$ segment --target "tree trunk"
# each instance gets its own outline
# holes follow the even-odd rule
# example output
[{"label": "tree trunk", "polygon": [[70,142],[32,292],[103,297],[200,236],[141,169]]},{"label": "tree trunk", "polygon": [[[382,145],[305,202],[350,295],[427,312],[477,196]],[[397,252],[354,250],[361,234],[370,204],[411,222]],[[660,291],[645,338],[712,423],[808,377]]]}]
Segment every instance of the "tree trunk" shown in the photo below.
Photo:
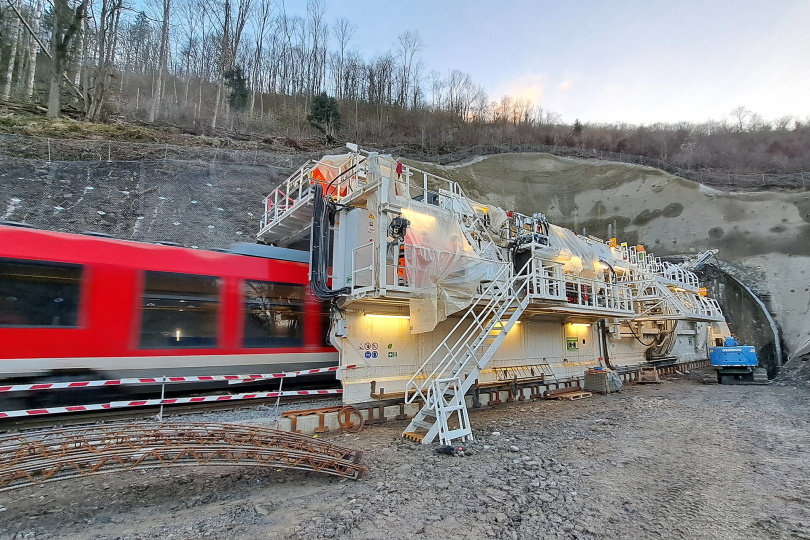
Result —
[{"label": "tree trunk", "polygon": [[212,120],[210,125],[211,129],[216,129],[217,120],[224,83],[222,75],[220,75],[219,80],[217,87],[216,98],[214,104],[214,109],[212,117]]},{"label": "tree trunk", "polygon": [[47,117],[50,118],[55,118],[59,117],[61,106],[61,74],[52,69],[50,81]]},{"label": "tree trunk", "polygon": [[17,53],[18,43],[21,37],[20,32],[20,24],[18,18],[14,17],[13,16],[11,24],[11,31],[8,33],[12,41],[9,55],[9,59],[5,79],[5,83],[3,88],[2,99],[8,102],[10,95],[14,69]]},{"label": "tree trunk", "polygon": [[61,106],[61,62],[58,49],[59,43],[59,27],[64,24],[61,16],[58,3],[54,5],[53,16],[53,26],[50,47],[52,52],[49,88],[47,118],[55,118],[59,117]]},{"label": "tree trunk", "polygon": [[159,66],[156,90],[154,94],[154,98],[146,121],[150,123],[154,122],[160,106],[161,97],[163,92],[163,79],[165,70],[169,37],[169,21],[171,0],[164,0],[163,3],[164,8],[159,59]]},{"label": "tree trunk", "polygon": [[190,85],[190,73],[187,72],[186,82],[184,91],[183,106],[184,109],[187,110],[188,104]]},{"label": "tree trunk", "polygon": [[[82,85],[82,72],[86,57],[87,57],[87,45],[89,41],[86,37],[86,21],[82,20],[79,30],[79,37],[78,35],[79,43],[77,49],[80,53],[76,63],[76,71],[74,75],[73,81],[75,85],[81,87],[86,91],[86,90]],[[100,58],[98,60],[100,63]]]},{"label": "tree trunk", "polygon": [[83,0],[74,10],[69,7],[67,0],[53,0],[52,32],[50,46],[52,59],[51,64],[50,85],[47,117],[52,118],[59,117],[61,106],[61,81],[64,76],[62,69],[68,54],[70,43],[86,16],[87,0]]},{"label": "tree trunk", "polygon": [[201,110],[202,98],[202,94],[203,80],[201,77],[199,83],[198,100],[195,109],[194,122],[196,126],[198,120]]},{"label": "tree trunk", "polygon": [[[29,72],[28,70],[25,92],[25,97],[29,100],[33,101],[33,95],[37,58],[37,54],[39,47],[37,42],[32,36],[29,51]],[[38,0],[35,6],[33,13],[32,29],[35,35],[39,32],[41,16],[43,8],[43,4],[42,0]]]}]

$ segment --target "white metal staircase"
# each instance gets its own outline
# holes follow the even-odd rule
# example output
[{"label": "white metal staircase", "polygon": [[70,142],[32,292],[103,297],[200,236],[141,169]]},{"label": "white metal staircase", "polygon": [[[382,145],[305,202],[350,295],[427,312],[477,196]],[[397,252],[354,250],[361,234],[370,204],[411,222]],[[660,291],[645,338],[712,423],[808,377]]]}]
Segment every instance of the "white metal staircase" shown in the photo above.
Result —
[{"label": "white metal staircase", "polygon": [[636,314],[633,320],[654,319],[652,320],[681,319],[712,322],[724,320],[719,304],[713,299],[702,297],[693,291],[677,287],[672,289],[657,276],[653,275],[646,275],[645,279],[641,279],[634,282],[637,292],[633,299],[636,305]]},{"label": "white metal staircase", "polygon": [[[528,288],[529,281],[524,273],[513,274],[511,266],[504,264],[490,283],[442,342],[410,379],[406,385],[406,403],[422,400],[424,405],[403,433],[403,437],[428,445],[438,435],[442,444],[450,444],[455,438],[465,440],[472,437],[464,396],[498,349],[529,303]],[[450,422],[454,415],[458,423],[458,427],[451,427]]]}]

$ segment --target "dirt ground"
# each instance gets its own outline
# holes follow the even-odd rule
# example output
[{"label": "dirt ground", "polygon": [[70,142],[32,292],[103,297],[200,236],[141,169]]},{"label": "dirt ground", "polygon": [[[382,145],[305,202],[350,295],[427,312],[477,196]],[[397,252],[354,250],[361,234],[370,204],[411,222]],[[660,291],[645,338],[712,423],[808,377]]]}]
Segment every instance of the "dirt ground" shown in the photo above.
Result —
[{"label": "dirt ground", "polygon": [[190,468],[126,473],[74,480],[0,493],[0,539],[185,539],[208,538],[350,539],[583,538],[712,538],[810,538],[810,392],[805,388],[778,383],[767,386],[704,386],[694,374],[655,385],[628,385],[621,393],[571,402],[546,401],[517,403],[472,412],[476,438],[467,457],[446,456],[399,439],[402,421],[371,427],[356,435],[335,434],[329,438],[335,442],[363,449],[370,475],[358,482],[305,473],[244,468]]}]

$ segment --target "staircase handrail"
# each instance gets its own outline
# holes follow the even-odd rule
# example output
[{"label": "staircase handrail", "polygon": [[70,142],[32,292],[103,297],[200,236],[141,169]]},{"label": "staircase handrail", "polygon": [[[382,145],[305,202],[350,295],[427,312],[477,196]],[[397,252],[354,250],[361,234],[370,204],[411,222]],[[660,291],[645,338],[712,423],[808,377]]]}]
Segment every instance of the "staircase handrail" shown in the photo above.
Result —
[{"label": "staircase handrail", "polygon": [[[517,298],[522,291],[525,297],[528,291],[529,276],[524,272],[531,263],[531,258],[526,263],[521,271],[510,276],[505,284],[499,284],[499,280],[504,274],[508,275],[512,268],[508,263],[502,265],[490,284],[477,298],[479,300],[489,295],[489,299],[480,312],[476,314],[477,302],[473,302],[470,307],[444,339],[416,371],[406,384],[406,402],[411,403],[418,398],[427,401],[429,396],[425,395],[425,390],[430,387],[431,381],[444,376],[458,354],[464,354],[466,358],[464,362],[456,366],[455,374],[462,372],[472,355],[462,349],[469,348],[472,341],[486,329],[487,320],[498,308],[504,301],[504,292],[510,296],[506,300]],[[427,376],[421,375],[436,358],[440,353],[444,355]],[[473,320],[456,339],[452,346],[448,344],[465,322],[471,319]],[[498,286],[502,287],[501,294],[491,295],[492,290]],[[518,289],[514,288],[515,283],[522,278],[524,284]],[[417,378],[425,377],[421,383],[417,383]]]},{"label": "staircase handrail", "polygon": [[[502,264],[490,283],[485,290],[474,298],[469,308],[443,340],[416,371],[406,384],[406,402],[411,403],[418,397],[426,398],[422,391],[429,385],[431,380],[436,378],[439,368],[445,369],[445,359],[453,357],[456,347],[466,340],[478,325],[470,324],[459,337],[451,348],[447,342],[453,337],[463,324],[472,314],[473,320],[478,321],[475,309],[479,300],[490,294],[491,296],[481,312],[482,314],[489,311],[493,305],[498,303],[497,296],[490,293],[499,284],[499,280],[507,275],[511,269],[508,264]],[[440,351],[445,354],[445,358],[437,364],[422,384],[417,384],[416,380],[427,368],[433,361]],[[410,392],[411,387],[417,392],[412,396]]]}]

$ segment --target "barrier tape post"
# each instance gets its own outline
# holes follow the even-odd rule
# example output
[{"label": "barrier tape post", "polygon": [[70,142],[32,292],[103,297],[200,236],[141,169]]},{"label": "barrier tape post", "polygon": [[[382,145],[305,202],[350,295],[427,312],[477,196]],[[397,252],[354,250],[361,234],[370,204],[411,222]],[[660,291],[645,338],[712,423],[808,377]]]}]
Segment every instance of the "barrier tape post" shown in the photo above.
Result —
[{"label": "barrier tape post", "polygon": [[274,408],[273,415],[274,419],[279,417],[279,411],[281,394],[284,380],[284,378],[281,378],[279,382],[279,396],[277,396]]},{"label": "barrier tape post", "polygon": [[163,421],[163,412],[165,396],[165,388],[166,376],[163,376],[162,380],[161,389],[161,401],[160,408],[158,416],[158,421],[161,422]]}]

